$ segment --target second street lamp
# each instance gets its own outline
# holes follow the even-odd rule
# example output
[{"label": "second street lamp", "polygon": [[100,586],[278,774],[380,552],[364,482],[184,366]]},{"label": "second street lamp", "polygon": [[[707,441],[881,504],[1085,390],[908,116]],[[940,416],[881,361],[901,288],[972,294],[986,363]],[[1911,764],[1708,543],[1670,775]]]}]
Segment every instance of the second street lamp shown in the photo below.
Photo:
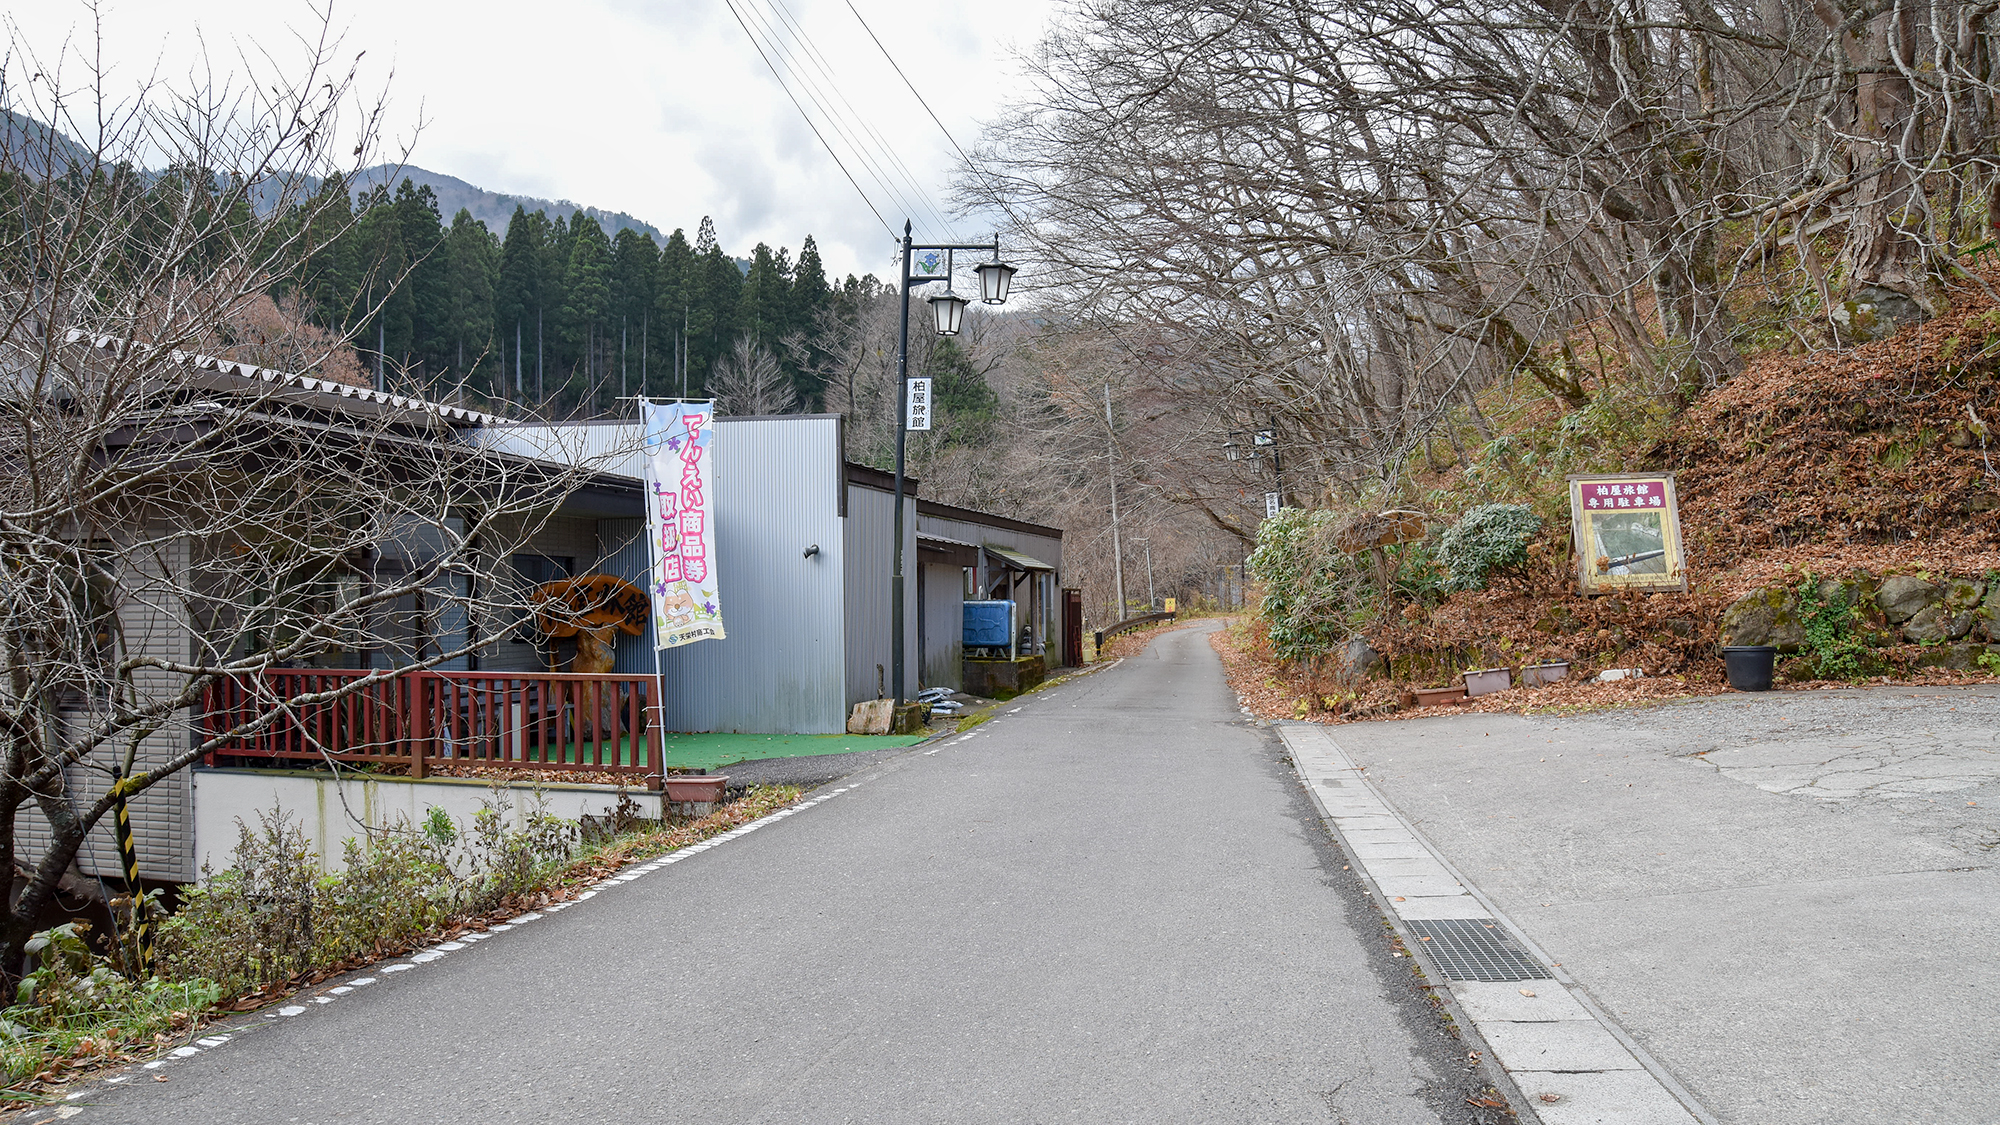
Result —
[{"label": "second street lamp", "polygon": [[913,241],[913,226],[907,220],[902,245],[896,446],[894,481],[894,559],[891,586],[893,700],[899,712],[906,701],[905,666],[905,488],[906,442],[909,423],[909,337],[910,297],[913,287],[940,281],[947,283],[947,292],[930,298],[937,332],[944,337],[959,334],[964,310],[969,301],[950,292],[953,252],[959,250],[991,252],[992,260],[978,264],[982,301],[998,305],[1006,300],[1016,268],[999,260],[998,236],[989,244],[944,244],[918,247]]}]

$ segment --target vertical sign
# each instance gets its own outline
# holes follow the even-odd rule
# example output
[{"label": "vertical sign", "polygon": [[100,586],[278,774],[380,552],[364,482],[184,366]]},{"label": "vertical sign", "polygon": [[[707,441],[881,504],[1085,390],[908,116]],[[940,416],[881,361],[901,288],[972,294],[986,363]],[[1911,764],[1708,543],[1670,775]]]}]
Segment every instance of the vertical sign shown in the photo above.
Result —
[{"label": "vertical sign", "polygon": [[931,429],[932,409],[932,378],[913,378],[908,380],[906,429],[913,431],[926,431]]},{"label": "vertical sign", "polygon": [[1281,505],[1279,493],[1274,491],[1265,493],[1265,509],[1267,518],[1275,517],[1279,512]]},{"label": "vertical sign", "polygon": [[666,649],[705,639],[725,638],[715,573],[713,505],[713,403],[661,403],[641,402],[647,472],[648,528],[654,570],[647,581],[658,648]]}]

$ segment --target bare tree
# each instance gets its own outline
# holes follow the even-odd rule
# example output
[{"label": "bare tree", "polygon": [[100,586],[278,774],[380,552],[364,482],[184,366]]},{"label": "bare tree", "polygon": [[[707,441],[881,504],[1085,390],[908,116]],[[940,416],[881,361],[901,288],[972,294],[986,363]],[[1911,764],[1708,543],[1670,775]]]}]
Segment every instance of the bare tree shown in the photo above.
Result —
[{"label": "bare tree", "polygon": [[[1098,0],[1080,7],[1027,58],[1034,90],[991,127],[962,183],[964,202],[1004,210],[1039,274],[1083,318],[1144,342],[1149,386],[1232,429],[1276,428],[1302,475],[1357,494],[1388,490],[1451,416],[1486,430],[1473,392],[1523,375],[1572,408],[1589,400],[1586,370],[1607,368],[1661,394],[1701,389],[1737,373],[1752,335],[1817,320],[1844,341],[1868,338],[1939,310],[1958,253],[1993,239],[1995,4],[1922,5],[1904,0],[1606,3],[1595,0]],[[1743,324],[1746,309],[1775,323]]]},{"label": "bare tree", "polygon": [[747,333],[738,337],[730,353],[719,360],[707,383],[721,414],[738,416],[771,415],[797,412],[799,405],[798,396],[790,378],[783,370],[776,355]]},{"label": "bare tree", "polygon": [[[82,54],[39,55],[17,37],[1,72],[9,139],[0,156],[0,749],[0,868],[16,872],[16,893],[0,923],[0,965],[10,972],[60,882],[87,849],[101,856],[119,802],[158,803],[190,764],[300,707],[473,653],[521,620],[525,601],[507,561],[587,474],[573,462],[505,454],[481,436],[481,416],[356,387],[338,365],[348,342],[279,317],[267,293],[349,222],[344,200],[311,193],[317,179],[369,160],[380,104],[343,119],[356,89],[338,41],[322,32],[285,59],[254,53],[191,87],[151,82],[121,101]],[[264,687],[263,671],[289,665],[367,669],[324,693],[281,700]],[[220,685],[236,684],[260,704],[219,725],[203,700]],[[230,357],[242,348],[328,377],[281,372]]]}]

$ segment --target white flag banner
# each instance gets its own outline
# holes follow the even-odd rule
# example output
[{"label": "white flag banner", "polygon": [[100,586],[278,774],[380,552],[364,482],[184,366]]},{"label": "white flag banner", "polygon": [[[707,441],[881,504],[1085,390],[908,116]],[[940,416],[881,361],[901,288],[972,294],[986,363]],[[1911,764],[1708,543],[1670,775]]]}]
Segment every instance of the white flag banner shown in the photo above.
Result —
[{"label": "white flag banner", "polygon": [[640,402],[645,438],[649,531],[653,570],[647,581],[658,648],[672,648],[698,641],[725,637],[715,572],[713,504],[713,403],[658,403]]}]

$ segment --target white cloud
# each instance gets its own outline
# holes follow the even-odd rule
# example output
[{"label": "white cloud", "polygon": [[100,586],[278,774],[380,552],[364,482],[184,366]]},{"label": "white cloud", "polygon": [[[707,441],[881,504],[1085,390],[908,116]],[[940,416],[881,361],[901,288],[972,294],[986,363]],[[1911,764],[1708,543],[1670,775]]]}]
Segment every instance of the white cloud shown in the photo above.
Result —
[{"label": "white cloud", "polygon": [[[493,190],[558,198],[629,213],[669,231],[714,215],[724,247],[743,255],[759,240],[796,249],[806,233],[815,235],[831,272],[886,272],[893,258],[891,237],[815,140],[723,1],[582,0],[565,5],[516,2],[424,4],[401,0],[348,0],[334,10],[350,51],[365,49],[364,85],[390,82],[392,133],[407,136],[423,120],[411,161]],[[886,189],[861,161],[849,167],[897,232],[908,210],[922,233],[944,235],[924,208],[944,209],[955,152],[884,60],[842,0],[737,0],[751,20],[796,20],[856,113],[892,144],[915,186],[885,167]],[[1011,87],[1011,46],[1034,42],[1059,0],[940,0],[922,5],[853,1],[960,142],[968,146]],[[314,23],[308,5],[239,0],[183,0],[171,4],[124,2],[104,6],[105,52],[123,83],[135,82],[160,60],[168,73],[183,72],[197,49],[196,28],[220,62],[255,42],[286,58],[290,32]],[[87,41],[92,18],[78,1],[46,0],[11,13],[24,36],[45,53],[65,35]],[[814,58],[794,46],[795,64],[817,76]],[[988,231],[963,223],[951,234],[974,241]]]}]

